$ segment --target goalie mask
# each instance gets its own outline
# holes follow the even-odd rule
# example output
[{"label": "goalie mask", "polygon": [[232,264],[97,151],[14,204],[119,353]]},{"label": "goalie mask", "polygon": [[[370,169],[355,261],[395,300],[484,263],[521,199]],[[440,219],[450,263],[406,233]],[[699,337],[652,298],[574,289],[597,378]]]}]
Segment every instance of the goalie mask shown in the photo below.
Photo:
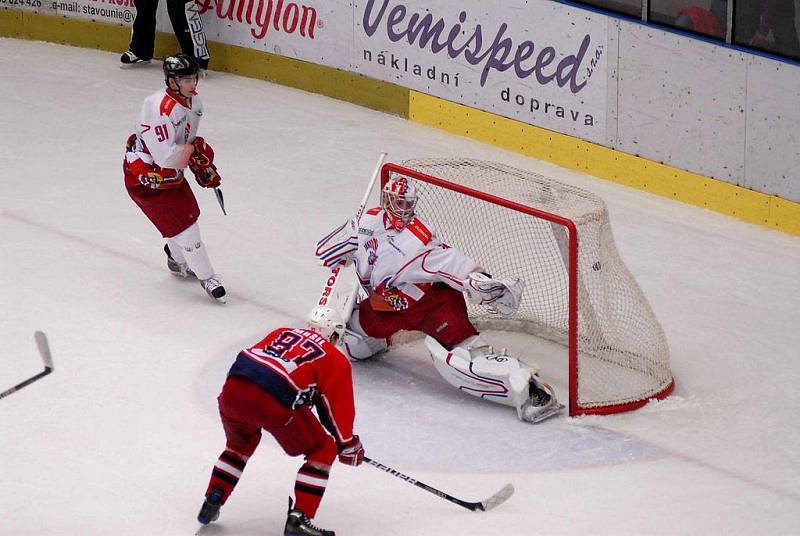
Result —
[{"label": "goalie mask", "polygon": [[323,306],[319,306],[312,310],[307,320],[307,327],[329,340],[335,333],[340,340],[344,334],[346,329],[346,325],[340,313],[331,307]]},{"label": "goalie mask", "polygon": [[413,219],[417,198],[416,189],[414,184],[404,177],[400,177],[389,180],[383,188],[381,201],[382,207],[389,217],[391,225],[395,230],[401,230]]}]

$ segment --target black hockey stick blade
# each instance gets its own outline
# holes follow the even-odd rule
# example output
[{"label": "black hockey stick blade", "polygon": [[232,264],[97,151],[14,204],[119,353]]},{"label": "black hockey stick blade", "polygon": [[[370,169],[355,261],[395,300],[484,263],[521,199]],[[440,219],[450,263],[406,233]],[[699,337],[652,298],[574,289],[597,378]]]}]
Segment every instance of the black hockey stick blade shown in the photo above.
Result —
[{"label": "black hockey stick blade", "polygon": [[224,199],[222,191],[218,188],[214,188],[214,191],[218,202],[224,215],[228,215],[227,214],[224,203]]},{"label": "black hockey stick blade", "polygon": [[0,399],[10,395],[19,390],[51,373],[53,369],[52,355],[51,355],[47,338],[43,332],[37,331],[34,336],[42,359],[44,363],[44,371],[39,373],[32,377],[14,386],[7,390],[0,393]]},{"label": "black hockey stick blade", "polygon": [[489,498],[479,502],[475,502],[465,501],[455,497],[415,479],[381,463],[364,456],[364,461],[373,466],[405,481],[453,503],[472,511],[488,511],[498,506],[510,498],[514,492],[514,488],[512,484],[507,484],[500,490]]}]

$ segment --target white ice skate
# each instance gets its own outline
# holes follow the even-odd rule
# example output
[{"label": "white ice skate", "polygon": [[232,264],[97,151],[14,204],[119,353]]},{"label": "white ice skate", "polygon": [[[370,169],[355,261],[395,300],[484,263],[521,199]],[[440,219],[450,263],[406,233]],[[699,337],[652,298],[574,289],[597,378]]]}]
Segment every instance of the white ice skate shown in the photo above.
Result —
[{"label": "white ice skate", "polygon": [[170,251],[167,245],[165,245],[164,250],[168,258],[167,263],[168,268],[173,275],[183,278],[196,277],[194,273],[188,266],[188,264],[184,263],[180,263],[175,260],[172,256]]},{"label": "white ice skate", "polygon": [[530,376],[529,389],[529,398],[517,407],[518,417],[525,422],[536,423],[543,421],[558,414],[565,406],[557,401],[553,388],[548,384],[540,380],[537,375],[533,374]]},{"label": "white ice skate", "polygon": [[217,275],[215,275],[200,282],[202,286],[209,296],[219,303],[224,304],[226,303],[226,292]]}]

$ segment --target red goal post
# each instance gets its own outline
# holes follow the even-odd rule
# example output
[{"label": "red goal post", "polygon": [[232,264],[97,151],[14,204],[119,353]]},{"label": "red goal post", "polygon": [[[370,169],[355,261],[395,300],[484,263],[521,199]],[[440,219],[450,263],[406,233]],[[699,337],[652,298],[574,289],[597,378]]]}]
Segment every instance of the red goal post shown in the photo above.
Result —
[{"label": "red goal post", "polygon": [[465,252],[495,276],[519,276],[527,283],[519,311],[509,317],[498,316],[479,306],[468,305],[472,322],[479,328],[529,333],[566,346],[568,354],[569,415],[608,414],[638,409],[652,399],[663,399],[674,390],[666,338],[647,300],[616,251],[604,202],[594,194],[538,174],[495,163],[465,159],[421,159],[383,164],[381,185],[397,174],[413,180],[418,192],[417,215],[428,224],[442,241]]}]

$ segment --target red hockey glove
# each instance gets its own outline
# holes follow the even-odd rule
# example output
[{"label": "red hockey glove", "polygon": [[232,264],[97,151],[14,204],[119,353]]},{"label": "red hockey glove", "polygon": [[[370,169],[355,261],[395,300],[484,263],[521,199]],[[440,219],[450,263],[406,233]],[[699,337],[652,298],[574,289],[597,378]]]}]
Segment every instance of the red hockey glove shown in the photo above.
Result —
[{"label": "red hockey glove", "polygon": [[213,166],[214,152],[210,145],[205,142],[204,138],[197,136],[193,143],[194,147],[194,151],[189,161],[189,167],[197,176],[197,172],[209,167]]},{"label": "red hockey glove", "polygon": [[339,447],[339,452],[338,457],[340,462],[347,465],[356,466],[360,465],[363,461],[364,455],[364,449],[361,443],[358,435],[354,435],[351,440],[343,443]]},{"label": "red hockey glove", "polygon": [[220,186],[221,182],[221,178],[217,171],[216,167],[213,165],[197,170],[192,169],[196,180],[199,185],[205,188],[215,188]]},{"label": "red hockey glove", "polygon": [[193,142],[194,148],[194,152],[190,158],[188,165],[199,185],[205,188],[215,188],[220,186],[221,179],[216,167],[213,163],[214,157],[214,151],[205,141],[201,136],[197,136]]},{"label": "red hockey glove", "polygon": [[134,147],[136,143],[137,136],[135,133],[130,135],[126,142],[126,150],[130,150]]}]

